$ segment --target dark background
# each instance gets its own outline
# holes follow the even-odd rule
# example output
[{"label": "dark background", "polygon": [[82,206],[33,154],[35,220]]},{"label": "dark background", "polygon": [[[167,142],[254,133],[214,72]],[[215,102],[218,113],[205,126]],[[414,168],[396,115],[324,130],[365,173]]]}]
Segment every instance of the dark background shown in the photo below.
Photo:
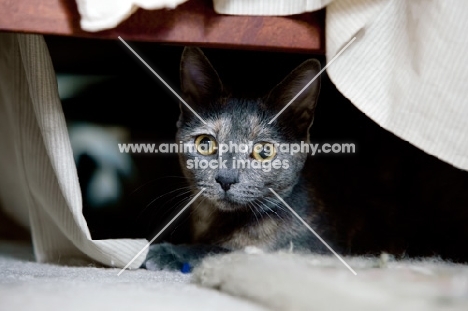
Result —
[{"label": "dark background", "polygon": [[[175,142],[176,123],[179,114],[178,99],[118,40],[100,40],[47,36],[46,40],[55,70],[57,74],[96,75],[113,76],[110,80],[92,85],[74,98],[62,100],[66,121],[84,121],[105,126],[122,126],[131,132],[131,142],[157,143],[164,142]],[[181,175],[176,155],[132,154],[137,167],[137,178],[127,185],[125,198],[120,204],[97,210],[89,208],[84,201],[84,213],[94,239],[151,236],[172,213],[180,200],[174,199],[179,193],[176,189],[186,185],[181,178],[173,177]],[[307,59],[313,57],[323,62],[325,57],[318,55],[276,53],[220,49],[202,49],[218,72],[223,83],[238,95],[256,97],[264,95],[298,65]],[[179,93],[179,65],[183,47],[143,42],[127,42],[165,81]],[[80,182],[83,188],[86,179],[79,167]]]}]

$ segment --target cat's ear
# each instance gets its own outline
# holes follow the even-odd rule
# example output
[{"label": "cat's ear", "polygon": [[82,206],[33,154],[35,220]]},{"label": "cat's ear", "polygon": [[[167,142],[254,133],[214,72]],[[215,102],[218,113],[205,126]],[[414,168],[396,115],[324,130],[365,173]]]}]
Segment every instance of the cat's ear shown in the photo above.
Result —
[{"label": "cat's ear", "polygon": [[[267,109],[275,111],[279,113],[294,97],[295,99],[280,115],[276,121],[284,121],[291,125],[292,121],[299,135],[308,135],[308,131],[313,122],[315,109],[320,89],[320,77],[317,77],[304,91],[303,89],[320,71],[321,66],[319,61],[313,59],[309,59],[300,65],[295,69],[268,94],[265,102]],[[303,91],[298,97],[297,95],[303,90]]]},{"label": "cat's ear", "polygon": [[[184,99],[194,110],[198,110],[206,106],[207,106],[221,96],[223,89],[221,81],[217,73],[209,61],[200,49],[195,47],[187,47],[183,50],[180,67],[180,76],[182,95]],[[184,109],[185,105],[180,106]]]}]

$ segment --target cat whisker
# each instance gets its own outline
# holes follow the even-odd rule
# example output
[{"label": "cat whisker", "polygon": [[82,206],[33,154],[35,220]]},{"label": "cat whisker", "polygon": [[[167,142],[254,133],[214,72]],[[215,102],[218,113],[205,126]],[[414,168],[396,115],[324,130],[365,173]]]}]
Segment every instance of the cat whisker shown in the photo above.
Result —
[{"label": "cat whisker", "polygon": [[168,178],[172,178],[176,179],[177,178],[186,180],[188,182],[192,181],[192,178],[190,178],[182,176],[165,176],[163,177],[155,178],[148,181],[139,186],[130,193],[130,195],[134,195],[141,190],[146,187],[163,179]]},{"label": "cat whisker", "polygon": [[252,212],[256,219],[257,223],[261,223],[260,222],[255,212],[255,208],[256,210],[255,206],[251,206],[251,202],[250,201],[247,205]]},{"label": "cat whisker", "polygon": [[[273,219],[269,213],[265,211],[263,207],[266,205],[264,205],[260,202],[258,200],[254,200],[253,202],[252,200],[252,204],[256,206],[262,211],[263,211],[262,215],[265,214],[271,219],[273,220]],[[266,207],[268,208],[267,205]],[[270,210],[272,211],[271,208]]]},{"label": "cat whisker", "polygon": [[[154,199],[141,210],[135,219],[139,219],[142,215],[142,214],[146,212],[150,206],[156,202],[159,199],[175,192],[191,188],[189,187],[183,187],[179,188],[164,194]],[[155,210],[154,209],[153,213],[159,210],[168,204],[168,203],[181,196],[191,192],[191,190],[187,190],[189,191],[184,191],[181,193],[175,196],[169,200],[165,202]],[[173,207],[169,209],[169,210],[173,209]]]},{"label": "cat whisker", "polygon": [[[151,205],[159,199],[175,192],[178,191],[185,189],[189,189],[192,187],[188,186],[185,186],[187,187],[182,187],[171,191],[159,196],[151,201],[145,208],[149,207]],[[185,192],[184,193],[190,192],[190,190]],[[174,197],[175,198],[179,196]]]},{"label": "cat whisker", "polygon": [[269,206],[268,205],[266,202],[268,202],[275,205],[276,206],[278,206],[274,203],[276,202],[270,202],[265,199],[265,203],[264,201],[263,203],[261,199],[260,202],[258,203],[260,203],[262,207],[266,208],[273,213],[278,217],[283,220],[283,218],[273,209]]},{"label": "cat whisker", "polygon": [[[189,217],[194,213],[195,209],[199,207],[205,200],[207,198],[203,197],[200,202],[196,205],[192,206],[194,207],[190,209]],[[177,228],[181,225],[177,225],[174,229],[173,231],[177,230]],[[190,199],[194,197],[192,196],[190,196]],[[210,214],[211,215],[213,212]]]},{"label": "cat whisker", "polygon": [[[194,194],[190,194],[190,195],[186,197],[181,199],[178,203],[171,207],[170,210],[177,210],[182,206],[183,206],[192,199],[192,198],[196,196]],[[151,226],[154,222],[155,221],[150,221],[147,228],[148,230],[150,225]],[[191,191],[186,191],[185,194],[190,192]],[[159,219],[159,223],[160,221],[162,219]]]},{"label": "cat whisker", "polygon": [[[201,201],[196,205],[194,207],[191,211],[190,214],[191,216],[195,211],[195,210],[199,208],[203,203],[206,199],[206,197],[202,197]],[[208,220],[210,217],[214,212],[214,211],[213,209],[209,215],[208,216]]]},{"label": "cat whisker", "polygon": [[[284,208],[285,207],[281,205],[283,204],[278,201],[269,199],[270,198],[263,198],[265,201],[272,204],[280,210],[284,212],[290,212]],[[279,216],[278,213],[277,215]]]}]

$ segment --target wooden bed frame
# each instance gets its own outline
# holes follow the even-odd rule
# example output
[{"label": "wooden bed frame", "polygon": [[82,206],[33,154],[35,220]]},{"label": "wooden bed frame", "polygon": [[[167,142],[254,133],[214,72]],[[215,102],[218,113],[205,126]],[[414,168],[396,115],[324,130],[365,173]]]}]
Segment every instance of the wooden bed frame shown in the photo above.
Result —
[{"label": "wooden bed frame", "polygon": [[322,54],[325,54],[324,33],[325,10],[316,12],[284,17],[260,16],[234,16],[217,14],[213,9],[212,0],[191,0],[179,6],[173,10],[158,10],[148,11],[140,9],[116,28],[109,30],[97,32],[87,32],[81,29],[79,23],[80,19],[75,0],[0,0],[0,31],[17,32],[116,40],[119,35],[127,40],[203,46],[204,47],[231,48]]}]

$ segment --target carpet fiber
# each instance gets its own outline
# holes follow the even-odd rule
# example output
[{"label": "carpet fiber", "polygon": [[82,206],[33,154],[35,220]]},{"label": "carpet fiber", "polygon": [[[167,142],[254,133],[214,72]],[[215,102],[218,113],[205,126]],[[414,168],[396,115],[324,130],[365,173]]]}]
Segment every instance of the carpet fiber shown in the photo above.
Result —
[{"label": "carpet fiber", "polygon": [[387,260],[385,255],[379,258],[365,258],[361,257],[345,258],[346,262],[357,272],[356,276],[349,270],[334,256],[302,255],[284,253],[272,254],[244,254],[238,253],[209,258],[198,268],[194,272],[194,281],[205,286],[218,289],[223,292],[257,302],[274,310],[425,310],[468,310],[468,266],[449,263],[435,259],[394,261],[396,260]]},{"label": "carpet fiber", "polygon": [[345,258],[346,262],[358,273],[355,277],[335,256],[302,255],[286,253],[264,254],[258,250],[250,248],[243,252],[207,258],[191,275],[177,272],[137,270],[127,271],[118,276],[119,269],[94,266],[77,261],[63,261],[57,265],[34,262],[30,245],[3,241],[0,245],[0,310],[103,310],[108,308],[112,310],[241,310],[251,311],[270,310],[422,310],[468,310],[468,266],[450,263],[434,259],[396,261],[385,258],[365,258],[361,257]]},{"label": "carpet fiber", "polygon": [[[185,275],[179,272],[155,272],[144,270],[125,271],[121,275],[117,276],[120,269],[89,266],[68,266],[37,263],[33,261],[31,246],[16,243],[0,242],[0,310],[48,310],[139,310],[170,310],[241,310],[258,311],[266,310],[247,301],[229,296],[220,292],[198,286],[190,283],[190,275]],[[77,265],[82,263],[68,261],[68,265],[72,264]]]}]

